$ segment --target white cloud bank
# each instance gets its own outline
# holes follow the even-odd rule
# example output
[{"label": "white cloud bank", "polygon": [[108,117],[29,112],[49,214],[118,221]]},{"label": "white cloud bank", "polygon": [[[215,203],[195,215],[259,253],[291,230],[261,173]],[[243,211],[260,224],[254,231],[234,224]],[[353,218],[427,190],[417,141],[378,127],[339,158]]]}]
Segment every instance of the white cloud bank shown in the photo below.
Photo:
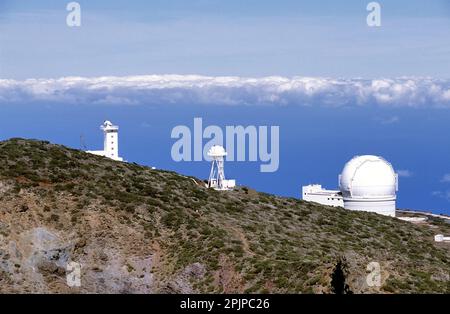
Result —
[{"label": "white cloud bank", "polygon": [[144,75],[146,76],[104,77],[87,78],[83,77],[65,77],[57,79],[28,79],[23,81],[0,79],[0,104],[34,103],[107,104],[202,104],[233,105],[303,105],[342,106],[376,106],[441,107],[450,108],[450,80],[441,80],[429,78],[408,78],[386,79],[343,79],[296,77],[289,78],[276,76],[257,78],[235,77],[216,77],[192,75]]}]

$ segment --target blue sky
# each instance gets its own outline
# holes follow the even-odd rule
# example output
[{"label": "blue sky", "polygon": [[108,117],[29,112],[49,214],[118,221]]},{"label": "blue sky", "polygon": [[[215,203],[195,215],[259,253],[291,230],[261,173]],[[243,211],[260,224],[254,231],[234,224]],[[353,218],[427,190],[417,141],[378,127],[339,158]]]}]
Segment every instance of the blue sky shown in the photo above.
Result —
[{"label": "blue sky", "polygon": [[19,0],[2,0],[0,7],[0,73],[3,78],[57,77],[69,75],[91,76],[112,75],[161,74],[173,73],[181,74],[228,75],[252,76],[283,75],[358,77],[387,77],[408,75],[442,77],[447,78],[450,71],[450,4],[447,0],[420,1],[416,0],[382,1],[382,28],[371,28],[366,25],[366,6],[369,1],[354,0],[346,1],[258,1],[254,0],[202,1],[102,1],[98,0],[80,1],[82,12],[82,28],[68,28],[65,23],[67,13],[64,6],[70,1],[54,0],[31,1]]},{"label": "blue sky", "polygon": [[372,29],[366,25],[366,1],[355,0],[345,1],[215,1],[120,1],[80,0],[83,24],[79,29],[66,26],[66,1],[15,1],[1,0],[0,5],[0,139],[15,137],[38,138],[78,148],[80,134],[84,135],[88,149],[101,149],[102,138],[98,126],[106,118],[120,125],[120,149],[124,159],[205,178],[210,166],[204,162],[176,163],[171,158],[171,129],[178,125],[192,125],[194,117],[202,117],[207,125],[280,125],[280,170],[274,173],[259,173],[259,163],[230,163],[226,165],[227,175],[241,183],[266,192],[298,197],[302,184],[321,183],[329,188],[337,188],[337,176],[346,162],[355,155],[370,154],[383,155],[401,174],[398,207],[450,213],[450,89],[450,2],[445,0],[422,1],[418,0],[381,1],[382,27]]}]

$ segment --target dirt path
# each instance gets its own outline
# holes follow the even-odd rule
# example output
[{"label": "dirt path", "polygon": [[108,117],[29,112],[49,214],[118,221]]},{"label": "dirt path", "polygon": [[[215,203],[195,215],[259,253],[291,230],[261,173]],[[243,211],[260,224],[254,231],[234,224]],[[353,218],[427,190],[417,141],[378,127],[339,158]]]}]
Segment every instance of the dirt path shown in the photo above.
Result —
[{"label": "dirt path", "polygon": [[244,252],[247,254],[252,256],[256,254],[255,253],[251,251],[249,243],[243,231],[240,229],[236,227],[231,227],[230,225],[230,228],[235,234],[238,237],[242,244]]}]

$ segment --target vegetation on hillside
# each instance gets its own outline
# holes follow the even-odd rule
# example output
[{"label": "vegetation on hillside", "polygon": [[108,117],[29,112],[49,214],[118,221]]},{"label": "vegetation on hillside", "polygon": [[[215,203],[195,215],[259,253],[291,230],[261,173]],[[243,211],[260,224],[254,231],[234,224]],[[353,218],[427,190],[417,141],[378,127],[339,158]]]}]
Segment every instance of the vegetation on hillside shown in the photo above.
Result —
[{"label": "vegetation on hillside", "polygon": [[[167,171],[155,170],[132,163],[119,162],[41,141],[12,139],[0,143],[0,235],[0,292],[21,290],[16,277],[1,264],[13,257],[1,253],[15,236],[33,228],[42,227],[64,234],[74,234],[75,244],[68,250],[71,260],[86,259],[87,263],[95,263],[85,272],[100,273],[108,267],[108,258],[90,259],[84,256],[92,253],[82,248],[101,239],[102,245],[97,246],[97,251],[101,251],[116,241],[122,243],[122,247],[139,246],[150,256],[160,256],[159,260],[139,275],[132,264],[125,265],[131,276],[143,276],[150,271],[153,277],[151,292],[184,292],[313,293],[354,292],[409,293],[450,292],[449,269],[449,245],[434,243],[433,238],[437,232],[450,234],[450,225],[437,218],[424,225],[416,225],[393,218],[365,212],[355,212],[257,192],[247,187],[238,187],[234,191],[220,192],[206,188],[198,179]],[[378,262],[381,267],[382,286],[369,287],[366,282],[367,266],[370,262]],[[190,290],[182,290],[177,280],[182,274],[186,280]],[[105,222],[101,231],[93,227],[93,216]],[[46,284],[65,276],[54,272]],[[129,236],[117,231],[118,226],[129,229]],[[17,258],[15,262],[19,273],[24,259]],[[85,291],[99,292],[95,288],[87,287]],[[195,264],[198,271],[189,271]]]}]

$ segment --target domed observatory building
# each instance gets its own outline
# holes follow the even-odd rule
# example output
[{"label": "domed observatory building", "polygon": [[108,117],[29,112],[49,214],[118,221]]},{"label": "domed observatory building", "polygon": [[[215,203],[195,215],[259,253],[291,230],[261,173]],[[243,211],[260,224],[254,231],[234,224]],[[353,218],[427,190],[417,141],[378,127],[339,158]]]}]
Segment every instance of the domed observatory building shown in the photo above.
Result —
[{"label": "domed observatory building", "polygon": [[391,164],[381,157],[370,155],[357,156],[350,160],[345,166],[339,178],[339,186],[344,202],[344,208],[351,210],[355,210],[373,212],[384,215],[395,217],[396,205],[396,193],[398,190],[398,176],[395,172]]}]

